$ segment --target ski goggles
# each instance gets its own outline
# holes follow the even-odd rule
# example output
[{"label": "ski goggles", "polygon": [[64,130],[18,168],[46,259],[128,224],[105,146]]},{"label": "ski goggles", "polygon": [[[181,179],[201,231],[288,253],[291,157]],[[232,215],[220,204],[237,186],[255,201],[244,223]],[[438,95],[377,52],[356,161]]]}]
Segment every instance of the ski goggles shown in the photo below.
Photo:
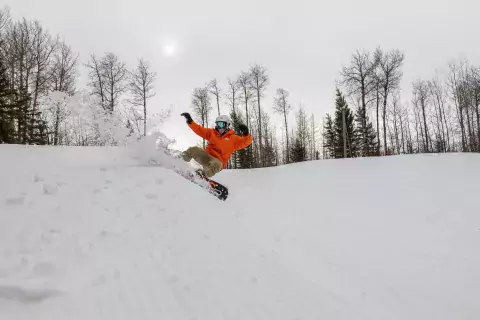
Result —
[{"label": "ski goggles", "polygon": [[217,122],[216,123],[217,127],[222,128],[226,128],[228,124],[226,124],[228,123],[223,121],[219,121]]}]

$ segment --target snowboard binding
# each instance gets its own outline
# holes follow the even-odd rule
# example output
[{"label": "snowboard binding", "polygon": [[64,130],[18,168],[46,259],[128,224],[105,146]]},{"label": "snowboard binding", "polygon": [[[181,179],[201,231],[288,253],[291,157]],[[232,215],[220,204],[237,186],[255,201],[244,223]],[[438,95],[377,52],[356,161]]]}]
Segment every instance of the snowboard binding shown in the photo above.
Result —
[{"label": "snowboard binding", "polygon": [[208,178],[205,174],[205,172],[201,169],[197,169],[195,172],[198,177],[203,180],[207,182],[208,182],[210,190],[211,193],[221,200],[225,200],[228,196],[228,189],[224,186],[217,182]]}]

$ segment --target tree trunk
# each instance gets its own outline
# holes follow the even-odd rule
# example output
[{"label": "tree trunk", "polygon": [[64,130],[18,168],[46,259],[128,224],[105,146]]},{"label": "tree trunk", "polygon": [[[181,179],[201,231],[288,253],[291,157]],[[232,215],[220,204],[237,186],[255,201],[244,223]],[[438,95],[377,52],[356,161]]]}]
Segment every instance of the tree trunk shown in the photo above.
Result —
[{"label": "tree trunk", "polygon": [[411,154],[412,152],[413,154],[413,141],[412,134],[410,126],[410,118],[407,113],[407,123],[406,121],[407,127],[407,153]]},{"label": "tree trunk", "polygon": [[312,160],[316,160],[316,147],[315,130],[315,125],[314,116],[312,113]]},{"label": "tree trunk", "polygon": [[426,151],[428,154],[429,150],[429,145],[428,128],[427,124],[426,119],[425,105],[423,101],[422,100],[421,104],[423,116],[424,127],[425,135]]},{"label": "tree trunk", "polygon": [[398,130],[397,117],[397,113],[396,109],[395,109],[393,121],[394,129],[394,134],[396,149],[397,150],[397,154],[400,154],[400,146]]},{"label": "tree trunk", "polygon": [[468,105],[465,105],[465,107],[467,118],[467,126],[469,138],[468,137],[469,145],[469,151],[472,151],[472,145],[473,147],[472,140],[472,134],[470,118],[469,108]]},{"label": "tree trunk", "polygon": [[343,107],[342,110],[342,122],[343,140],[344,158],[347,158],[347,135],[346,128],[345,111],[345,107]]},{"label": "tree trunk", "polygon": [[394,136],[393,135],[391,131],[391,126],[388,126],[387,124],[388,131],[389,141],[390,139],[390,144],[392,147],[392,151],[388,154],[392,154],[392,156],[395,152]]},{"label": "tree trunk", "polygon": [[287,121],[287,117],[286,113],[285,104],[284,105],[284,119],[285,123],[286,137],[286,151],[287,149],[286,158],[286,163],[289,163],[289,143],[288,132]]},{"label": "tree trunk", "polygon": [[[248,102],[248,90],[246,86],[242,89],[244,89],[245,98],[245,102],[246,122],[246,126],[250,128],[250,130],[254,129],[249,127],[249,121]],[[251,146],[247,149],[246,153],[248,154],[247,158],[248,160],[246,161],[247,163],[248,168],[251,168],[252,166],[253,152],[253,147]]]},{"label": "tree trunk", "polygon": [[445,152],[445,148],[444,143],[445,140],[443,127],[442,126],[443,122],[441,117],[441,113],[439,107],[434,102],[435,113],[436,121],[436,125],[438,133],[437,136],[441,139],[440,144],[440,152]]},{"label": "tree trunk", "polygon": [[447,122],[447,119],[445,113],[445,107],[443,104],[442,109],[443,117],[445,124],[446,131],[447,143],[447,150],[450,151],[452,147],[451,146],[450,137],[450,133],[449,126]]},{"label": "tree trunk", "polygon": [[464,121],[463,108],[459,106],[460,122],[461,131],[462,141],[462,151],[467,151],[467,147],[465,126]]},{"label": "tree trunk", "polygon": [[363,145],[363,155],[366,156],[369,154],[368,144],[366,130],[366,97],[365,78],[362,84],[361,88],[362,98],[362,115],[363,113],[362,121],[362,125]]},{"label": "tree trunk", "polygon": [[249,121],[248,104],[248,97],[247,99],[248,90],[245,86],[244,88],[244,93],[246,98],[245,99],[245,104],[246,120],[246,126],[249,127]]},{"label": "tree trunk", "polygon": [[405,145],[404,130],[403,117],[401,113],[399,121],[400,120],[401,137],[402,151],[404,155],[405,153]]},{"label": "tree trunk", "polygon": [[384,155],[387,155],[388,146],[387,141],[387,135],[386,116],[386,105],[387,101],[388,100],[384,99],[383,108],[382,118],[383,122],[383,130],[384,148]]},{"label": "tree trunk", "polygon": [[479,111],[480,105],[480,99],[479,95],[476,94],[475,97],[475,106],[477,121],[477,133],[478,137],[477,146],[477,151],[479,151],[480,153],[480,109]]},{"label": "tree trunk", "polygon": [[384,140],[385,150],[387,150],[387,143],[386,134],[387,136],[386,127],[386,113],[388,97],[388,89],[390,85],[390,84],[387,77],[385,84],[383,88],[383,122]]},{"label": "tree trunk", "polygon": [[32,137],[34,132],[35,116],[36,111],[37,107],[38,95],[39,87],[39,79],[40,71],[38,70],[36,79],[35,84],[35,90],[34,97],[32,105],[32,115],[30,121],[30,126],[29,130],[30,134],[30,140]]},{"label": "tree trunk", "polygon": [[258,113],[258,117],[259,131],[259,155],[260,165],[263,167],[265,165],[264,161],[264,157],[262,143],[262,121],[261,112],[260,95],[260,91],[258,81],[257,84],[257,93]]},{"label": "tree trunk", "polygon": [[58,145],[59,128],[60,122],[60,105],[58,102],[57,106],[55,118],[54,129],[54,145]]},{"label": "tree trunk", "polygon": [[[110,110],[108,110],[112,113],[113,113],[114,107],[114,82],[112,79],[110,89],[111,90],[110,97],[111,101],[110,99]],[[113,76],[112,74],[112,78],[113,80]]]},{"label": "tree trunk", "polygon": [[381,144],[380,136],[379,121],[379,116],[380,98],[380,91],[378,85],[377,86],[376,93],[377,97],[376,102],[376,122],[377,140],[377,156],[380,156]]},{"label": "tree trunk", "polygon": [[[424,147],[423,132],[422,125],[420,120],[420,116],[418,110],[418,108],[417,108],[413,111],[415,112],[414,117],[415,115],[415,128],[416,132],[417,148],[417,153],[421,152],[420,151],[420,138],[421,136],[422,142],[422,148]],[[418,127],[420,127],[420,137],[419,136],[419,131]]]},{"label": "tree trunk", "polygon": [[442,152],[447,152],[447,139],[445,131],[444,121],[443,116],[444,118],[444,113],[441,112],[444,108],[444,106],[441,97],[442,92],[441,91],[440,87],[435,83],[434,90],[432,90],[434,101],[436,101],[436,105],[435,102],[436,107],[437,119],[437,125],[438,129],[441,133],[442,141]]},{"label": "tree trunk", "polygon": [[147,115],[147,107],[146,96],[145,85],[143,88],[143,96],[144,116],[144,136],[146,136],[146,131]]},{"label": "tree trunk", "polygon": [[469,111],[471,118],[472,135],[471,138],[471,149],[472,151],[476,151],[476,135],[475,122],[474,107],[472,106],[473,107],[469,107]]}]

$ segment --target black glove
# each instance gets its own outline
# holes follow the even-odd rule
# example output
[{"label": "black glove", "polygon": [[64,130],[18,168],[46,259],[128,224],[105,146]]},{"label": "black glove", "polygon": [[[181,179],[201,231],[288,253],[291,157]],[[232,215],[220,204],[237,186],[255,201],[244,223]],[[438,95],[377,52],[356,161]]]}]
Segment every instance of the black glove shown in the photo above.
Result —
[{"label": "black glove", "polygon": [[193,120],[192,119],[189,113],[182,113],[181,116],[185,117],[187,123],[190,124],[191,124]]},{"label": "black glove", "polygon": [[240,126],[239,124],[239,129],[243,136],[247,136],[249,133],[248,127],[246,125],[242,124]]}]

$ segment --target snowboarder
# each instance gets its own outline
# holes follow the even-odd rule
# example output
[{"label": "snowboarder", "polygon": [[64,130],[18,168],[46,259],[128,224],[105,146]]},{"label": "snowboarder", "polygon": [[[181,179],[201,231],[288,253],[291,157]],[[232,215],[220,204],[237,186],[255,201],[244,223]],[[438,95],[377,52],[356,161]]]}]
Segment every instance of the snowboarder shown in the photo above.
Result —
[{"label": "snowboarder", "polygon": [[189,148],[181,154],[184,161],[189,162],[192,158],[202,165],[205,175],[209,178],[215,175],[226,167],[230,157],[233,152],[244,148],[248,146],[252,143],[252,137],[246,125],[242,124],[239,127],[242,136],[236,135],[231,127],[231,119],[226,115],[222,115],[216,118],[214,129],[203,127],[193,121],[189,113],[182,113],[181,116],[185,117],[187,124],[196,134],[209,142],[205,149],[194,146]]}]

